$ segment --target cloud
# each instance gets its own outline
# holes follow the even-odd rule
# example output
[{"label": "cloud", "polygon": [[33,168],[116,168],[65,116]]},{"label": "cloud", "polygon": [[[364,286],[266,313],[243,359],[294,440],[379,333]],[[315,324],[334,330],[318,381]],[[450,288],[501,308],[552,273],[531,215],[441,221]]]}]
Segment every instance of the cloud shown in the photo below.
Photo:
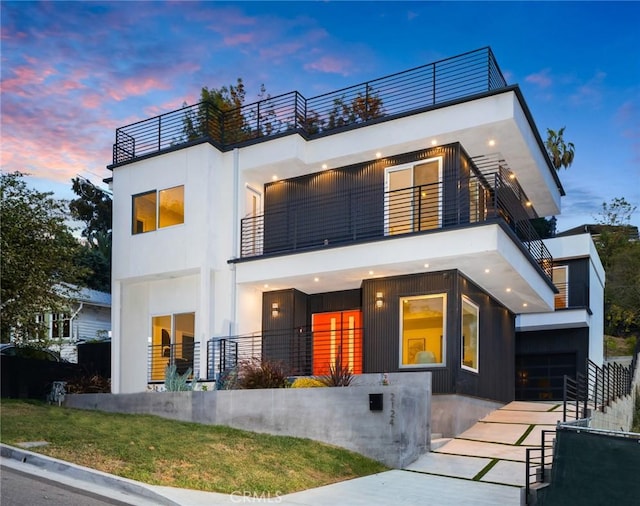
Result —
[{"label": "cloud", "polygon": [[575,92],[570,95],[569,99],[572,104],[576,106],[580,106],[589,105],[593,107],[600,106],[602,101],[602,86],[606,77],[606,72],[598,72],[585,83],[579,86]]},{"label": "cloud", "polygon": [[307,70],[325,73],[330,73],[339,74],[344,76],[348,75],[351,67],[351,62],[347,59],[330,56],[324,56],[316,60],[308,63],[304,65],[304,69]]},{"label": "cloud", "polygon": [[543,89],[550,87],[553,83],[553,82],[550,76],[550,70],[551,69],[547,68],[537,73],[531,74],[525,77],[525,81],[529,83],[533,84]]}]

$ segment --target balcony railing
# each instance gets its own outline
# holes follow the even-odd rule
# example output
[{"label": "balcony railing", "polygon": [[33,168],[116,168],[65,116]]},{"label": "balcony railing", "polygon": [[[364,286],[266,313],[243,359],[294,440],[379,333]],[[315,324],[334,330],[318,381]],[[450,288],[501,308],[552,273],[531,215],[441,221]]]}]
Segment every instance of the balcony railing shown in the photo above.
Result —
[{"label": "balcony railing", "polygon": [[164,382],[166,368],[171,365],[175,365],[177,373],[183,375],[191,368],[190,378],[201,379],[200,368],[200,362],[199,343],[189,342],[182,343],[167,345],[149,345],[148,350],[148,362],[147,369],[149,382]]},{"label": "balcony railing", "polygon": [[234,109],[221,111],[210,103],[203,102],[118,128],[113,149],[113,165],[119,164],[193,142],[208,141],[225,151],[245,142],[267,139],[296,132],[308,138],[329,133],[341,129],[423,111],[439,105],[503,88],[508,86],[491,51],[488,47],[308,99],[296,91],[263,100]]},{"label": "balcony railing", "polygon": [[529,221],[535,214],[526,204],[526,195],[500,171],[487,176],[478,176],[384,192],[378,186],[346,193],[307,197],[300,201],[268,206],[265,214],[241,219],[241,257],[244,258],[321,249],[329,246],[344,245],[434,230],[465,226],[499,220],[506,222],[531,257],[551,280],[552,257]]},{"label": "balcony railing", "polygon": [[361,328],[331,330],[324,328],[311,330],[305,327],[291,329],[212,339],[207,344],[207,360],[208,364],[207,375],[210,379],[219,378],[220,374],[236,369],[244,362],[256,360],[274,362],[282,366],[287,374],[294,376],[327,375],[330,367],[338,362],[355,374],[362,373],[362,344],[363,332]]}]

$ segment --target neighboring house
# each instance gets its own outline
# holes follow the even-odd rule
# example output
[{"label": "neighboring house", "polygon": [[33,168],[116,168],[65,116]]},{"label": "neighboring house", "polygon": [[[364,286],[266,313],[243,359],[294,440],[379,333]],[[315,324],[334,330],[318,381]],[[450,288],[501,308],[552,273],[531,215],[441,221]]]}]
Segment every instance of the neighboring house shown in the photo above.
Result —
[{"label": "neighboring house", "polygon": [[[553,283],[553,252],[537,237],[529,219],[559,214],[563,189],[518,85],[507,85],[490,49],[486,48],[311,99],[293,92],[223,113],[202,103],[117,129],[110,180],[113,189],[112,390],[117,393],[144,391],[153,381],[163,381],[166,364],[175,363],[182,372],[191,366],[198,378],[213,378],[246,357],[283,361],[293,374],[323,374],[338,360],[357,374],[432,370],[433,393],[461,394],[502,401],[512,401],[516,394],[517,317],[554,311],[559,291]],[[548,353],[547,341],[530,340],[526,353]],[[602,354],[592,342],[594,360]]]},{"label": "neighboring house", "polygon": [[59,353],[62,358],[71,362],[78,362],[77,345],[82,342],[108,339],[111,329],[111,294],[86,288],[81,288],[69,305],[68,313],[44,313],[37,316],[40,321],[46,324],[46,336],[51,342],[50,348]]}]

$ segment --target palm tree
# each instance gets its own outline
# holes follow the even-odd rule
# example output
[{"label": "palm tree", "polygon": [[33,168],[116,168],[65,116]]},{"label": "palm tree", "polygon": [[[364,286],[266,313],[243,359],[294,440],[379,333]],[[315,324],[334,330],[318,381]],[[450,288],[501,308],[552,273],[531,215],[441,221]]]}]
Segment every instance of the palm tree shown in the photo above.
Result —
[{"label": "palm tree", "polygon": [[563,138],[565,127],[561,127],[556,133],[554,130],[548,129],[547,130],[548,137],[545,145],[554,167],[557,171],[564,166],[565,169],[570,167],[574,159],[575,149],[574,145],[570,142],[566,143]]}]

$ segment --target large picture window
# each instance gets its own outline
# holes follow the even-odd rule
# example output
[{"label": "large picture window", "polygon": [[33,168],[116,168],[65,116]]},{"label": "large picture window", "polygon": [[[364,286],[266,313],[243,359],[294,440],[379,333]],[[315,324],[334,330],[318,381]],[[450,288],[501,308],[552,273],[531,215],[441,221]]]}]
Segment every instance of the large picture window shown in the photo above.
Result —
[{"label": "large picture window", "polygon": [[479,307],[464,295],[462,298],[462,320],[461,324],[462,332],[462,357],[461,364],[462,368],[478,372],[479,348]]},{"label": "large picture window", "polygon": [[150,353],[150,369],[149,374],[151,381],[159,381],[164,380],[166,367],[175,363],[178,373],[183,374],[191,367],[193,374],[195,347],[194,339],[195,333],[195,313],[182,313],[171,315],[161,315],[152,317],[152,331]]},{"label": "large picture window", "polygon": [[132,196],[132,207],[133,213],[132,222],[132,234],[138,234],[156,230],[156,229],[180,224],[184,223],[184,186],[178,186],[158,191],[155,190]]},{"label": "large picture window", "polygon": [[444,365],[445,361],[446,333],[446,294],[400,297],[400,367],[425,367],[433,365]]}]

